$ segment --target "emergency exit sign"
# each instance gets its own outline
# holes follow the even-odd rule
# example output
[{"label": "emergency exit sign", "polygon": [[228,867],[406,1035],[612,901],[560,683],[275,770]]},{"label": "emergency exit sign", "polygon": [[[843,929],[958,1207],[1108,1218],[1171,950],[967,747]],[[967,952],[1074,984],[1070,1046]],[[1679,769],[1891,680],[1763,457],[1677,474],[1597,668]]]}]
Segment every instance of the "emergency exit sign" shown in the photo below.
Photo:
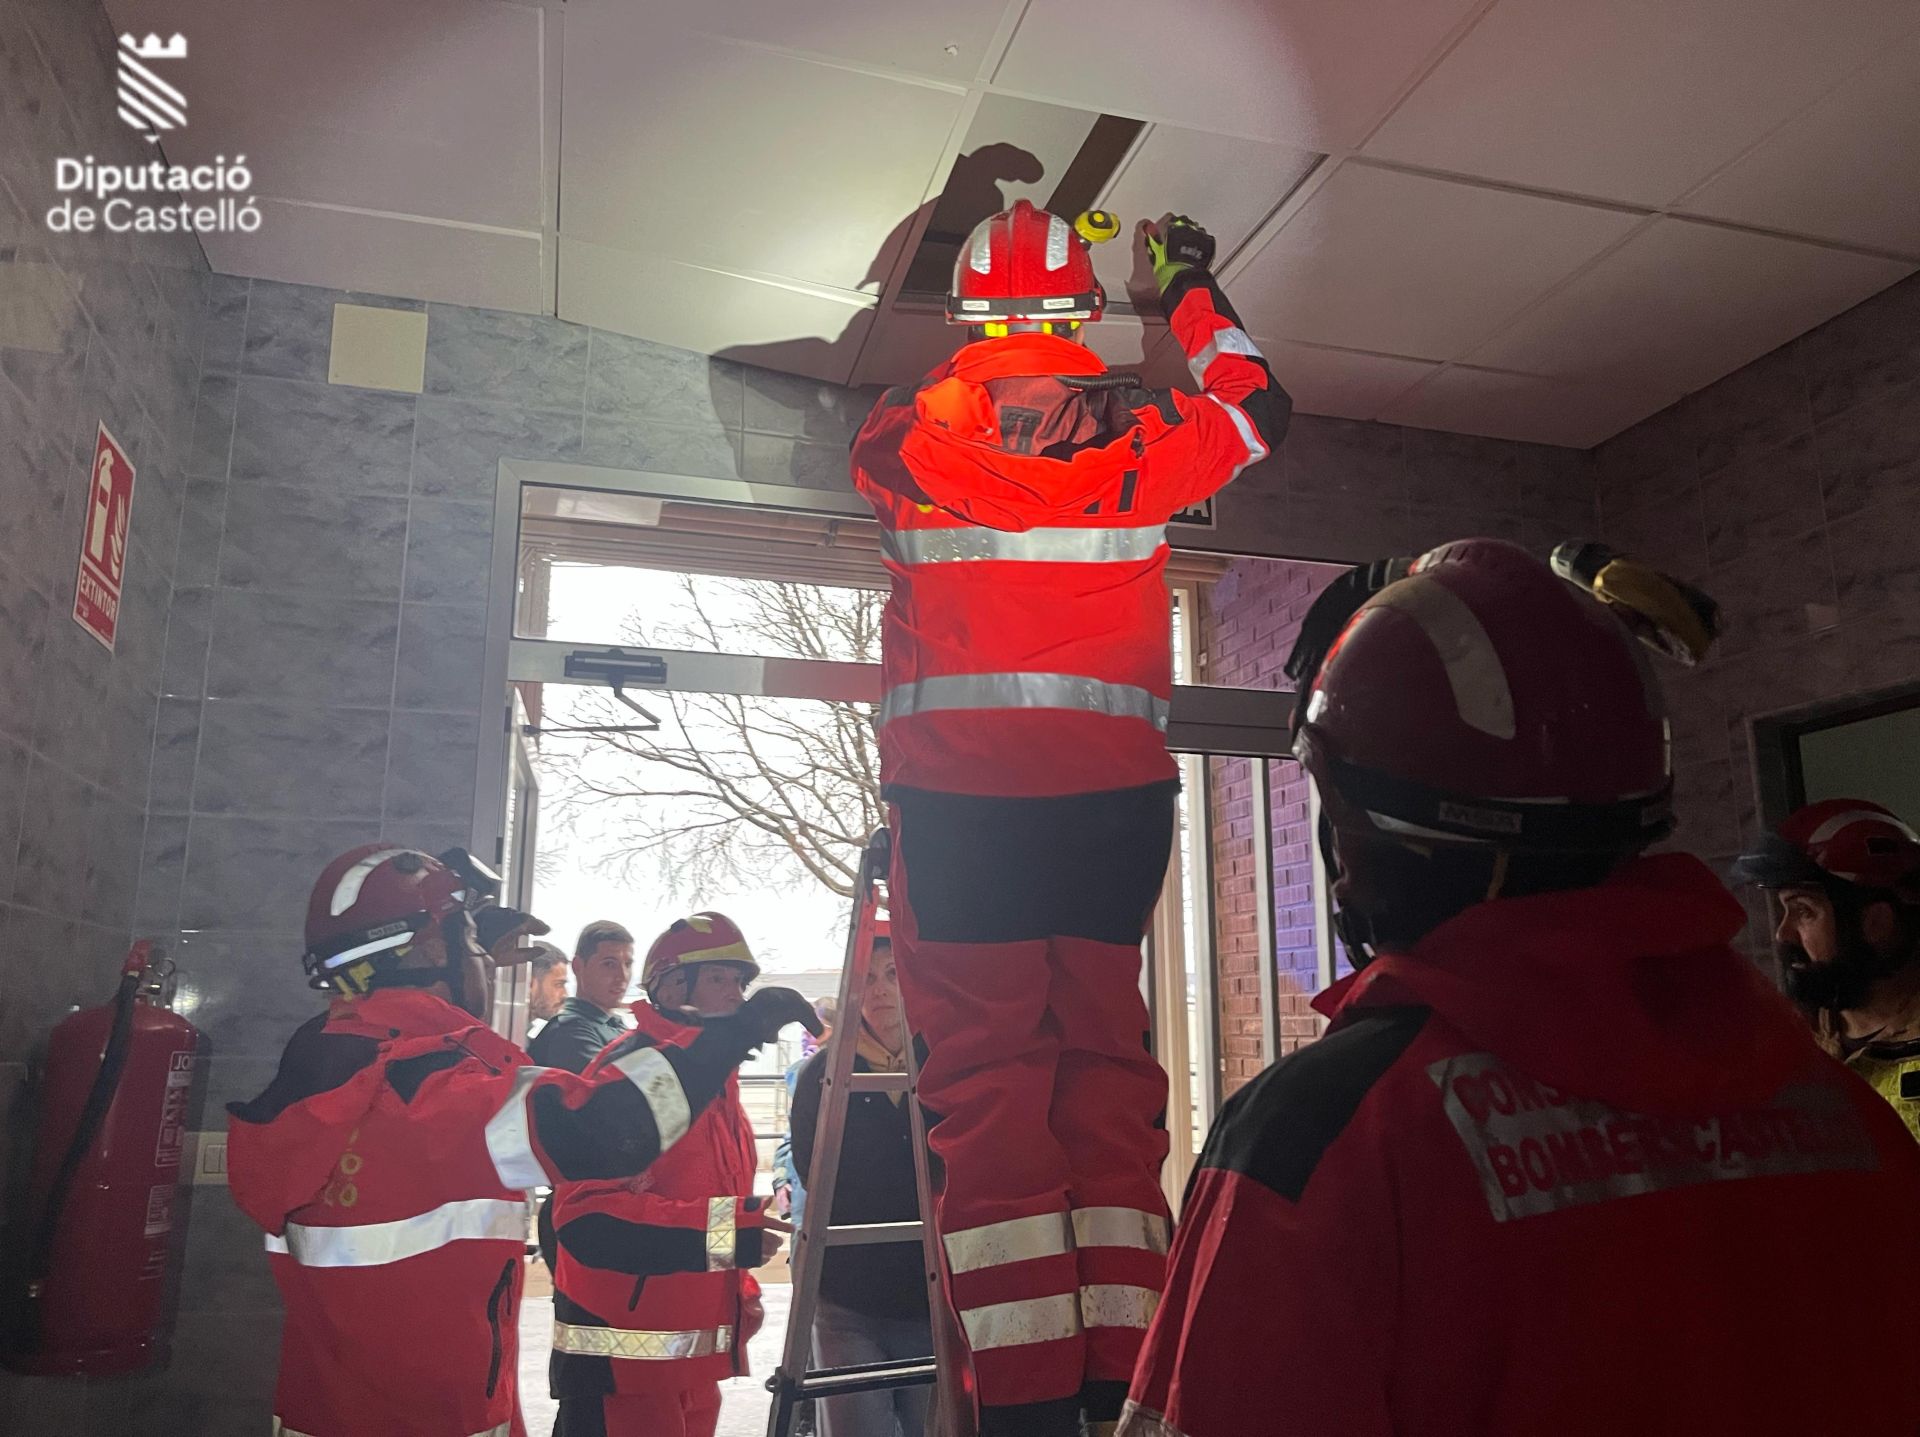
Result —
[{"label": "emergency exit sign", "polygon": [[114,649],[122,597],[135,471],[123,448],[101,422],[98,430],[85,508],[73,618],[110,651]]}]

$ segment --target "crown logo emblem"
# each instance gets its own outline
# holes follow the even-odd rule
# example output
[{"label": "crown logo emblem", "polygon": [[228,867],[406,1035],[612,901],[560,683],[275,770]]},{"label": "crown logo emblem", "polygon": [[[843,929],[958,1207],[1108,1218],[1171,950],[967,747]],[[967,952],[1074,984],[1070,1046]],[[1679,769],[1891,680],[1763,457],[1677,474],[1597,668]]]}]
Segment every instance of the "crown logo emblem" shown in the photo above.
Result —
[{"label": "crown logo emblem", "polygon": [[157,34],[150,33],[142,41],[129,33],[123,33],[119,38],[123,49],[135,57],[144,60],[169,60],[186,59],[188,52],[187,39],[182,35],[177,33],[163,42]]}]

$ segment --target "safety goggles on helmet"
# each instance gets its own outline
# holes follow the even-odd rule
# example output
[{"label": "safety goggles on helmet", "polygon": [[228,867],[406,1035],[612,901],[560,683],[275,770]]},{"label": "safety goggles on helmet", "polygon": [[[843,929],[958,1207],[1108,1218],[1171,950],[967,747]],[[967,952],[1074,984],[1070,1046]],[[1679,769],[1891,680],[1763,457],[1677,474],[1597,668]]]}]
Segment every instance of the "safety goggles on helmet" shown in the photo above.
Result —
[{"label": "safety goggles on helmet", "polygon": [[1828,889],[1845,888],[1890,892],[1907,902],[1920,897],[1920,835],[1885,807],[1865,800],[1840,798],[1805,805],[1734,864],[1737,879],[1765,888],[1811,887]]}]

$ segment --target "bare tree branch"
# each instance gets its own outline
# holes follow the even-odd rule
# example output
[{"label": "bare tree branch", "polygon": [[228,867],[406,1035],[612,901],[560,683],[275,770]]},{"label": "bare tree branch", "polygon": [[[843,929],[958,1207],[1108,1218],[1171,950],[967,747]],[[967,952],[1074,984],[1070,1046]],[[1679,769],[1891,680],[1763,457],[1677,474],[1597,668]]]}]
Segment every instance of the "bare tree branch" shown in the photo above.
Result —
[{"label": "bare tree branch", "polygon": [[[659,731],[602,735],[584,744],[551,740],[537,759],[553,800],[547,821],[563,828],[591,821],[604,830],[611,815],[614,840],[604,848],[601,866],[628,873],[644,864],[672,891],[685,894],[721,878],[782,890],[816,882],[838,896],[850,896],[865,839],[883,819],[872,705],[666,692]],[[872,591],[683,575],[670,613],[629,615],[622,627],[627,641],[649,646],[846,662],[877,661],[883,595]],[[566,722],[622,724],[632,716],[605,694],[578,696]]]}]

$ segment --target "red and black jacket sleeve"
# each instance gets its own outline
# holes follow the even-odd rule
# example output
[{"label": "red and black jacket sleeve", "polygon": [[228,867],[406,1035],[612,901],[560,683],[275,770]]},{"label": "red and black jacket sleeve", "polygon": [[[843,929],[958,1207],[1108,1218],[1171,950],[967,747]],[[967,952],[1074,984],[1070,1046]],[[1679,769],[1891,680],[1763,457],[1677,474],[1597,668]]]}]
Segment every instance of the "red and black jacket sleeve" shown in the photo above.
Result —
[{"label": "red and black jacket sleeve", "polygon": [[[758,1266],[764,1261],[762,1237],[765,1199],[757,1198],[672,1199],[628,1192],[620,1195],[620,1212],[586,1211],[558,1223],[554,1238],[572,1257],[592,1268],[643,1277],[678,1272],[703,1272],[731,1267],[742,1269]],[[724,1223],[716,1222],[715,1206],[726,1204]],[[731,1234],[726,1243],[714,1242],[716,1231]]]},{"label": "red and black jacket sleeve", "polygon": [[486,1125],[486,1143],[504,1186],[521,1189],[560,1182],[616,1179],[637,1175],[688,1132],[694,1118],[724,1089],[727,1079],[760,1040],[732,1021],[715,1021],[686,1046],[656,1047],[638,1033],[610,1049],[590,1076],[527,1065],[512,1071],[510,1089]]},{"label": "red and black jacket sleeve", "polygon": [[[1396,1328],[1398,1267],[1394,1190],[1379,1129],[1364,1119],[1367,1100],[1426,1024],[1427,1009],[1371,1009],[1267,1070],[1225,1105],[1190,1185],[1169,1262],[1165,1291],[1136,1368],[1121,1437],[1230,1437],[1275,1429],[1274,1412],[1284,1411],[1286,1429],[1326,1437],[1391,1437],[1387,1380]],[[1253,1353],[1286,1365],[1278,1381],[1250,1379],[1247,1359]]]},{"label": "red and black jacket sleeve", "polygon": [[1175,511],[1210,496],[1249,466],[1267,458],[1281,444],[1291,415],[1291,403],[1210,272],[1190,268],[1177,274],[1162,298],[1171,329],[1202,392],[1197,397],[1178,391],[1155,391],[1155,405],[1140,414],[1147,427],[1145,482],[1159,505]]}]

